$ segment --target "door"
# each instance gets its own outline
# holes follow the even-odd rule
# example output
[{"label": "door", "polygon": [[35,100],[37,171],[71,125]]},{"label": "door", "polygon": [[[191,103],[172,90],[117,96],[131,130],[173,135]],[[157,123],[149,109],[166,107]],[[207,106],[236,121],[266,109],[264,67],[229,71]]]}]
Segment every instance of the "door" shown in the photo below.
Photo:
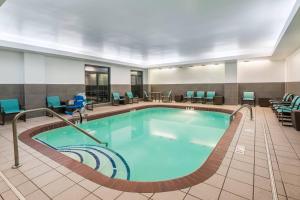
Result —
[{"label": "door", "polygon": [[139,98],[143,98],[143,73],[144,72],[140,71],[131,70],[131,90],[134,96],[138,96]]},{"label": "door", "polygon": [[110,101],[110,69],[107,67],[96,66],[90,65],[86,65],[85,68],[85,77],[86,93],[87,99],[92,100],[96,103],[105,103]]}]

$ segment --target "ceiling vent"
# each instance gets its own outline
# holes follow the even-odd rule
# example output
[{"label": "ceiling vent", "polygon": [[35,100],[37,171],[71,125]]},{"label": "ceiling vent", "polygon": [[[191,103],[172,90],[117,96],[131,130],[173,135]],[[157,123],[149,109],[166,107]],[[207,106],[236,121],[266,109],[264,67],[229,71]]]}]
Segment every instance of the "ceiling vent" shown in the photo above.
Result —
[{"label": "ceiling vent", "polygon": [[2,5],[5,1],[6,0],[0,0],[0,8]]}]

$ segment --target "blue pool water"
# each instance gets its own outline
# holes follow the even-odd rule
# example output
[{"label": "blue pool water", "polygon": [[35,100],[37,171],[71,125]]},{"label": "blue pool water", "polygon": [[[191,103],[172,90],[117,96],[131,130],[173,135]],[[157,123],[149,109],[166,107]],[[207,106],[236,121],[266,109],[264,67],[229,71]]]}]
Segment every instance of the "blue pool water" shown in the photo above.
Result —
[{"label": "blue pool water", "polygon": [[36,135],[35,139],[54,148],[58,151],[91,167],[109,177],[137,181],[159,181],[177,178],[187,175],[198,169],[206,160],[222,136],[229,125],[229,115],[224,113],[216,112],[189,110],[170,108],[159,107],[144,109],[132,112],[125,113],[91,121],[80,125],[80,127],[88,131],[101,141],[108,142],[108,148],[103,145],[99,145],[91,139],[69,126],[52,130]]}]

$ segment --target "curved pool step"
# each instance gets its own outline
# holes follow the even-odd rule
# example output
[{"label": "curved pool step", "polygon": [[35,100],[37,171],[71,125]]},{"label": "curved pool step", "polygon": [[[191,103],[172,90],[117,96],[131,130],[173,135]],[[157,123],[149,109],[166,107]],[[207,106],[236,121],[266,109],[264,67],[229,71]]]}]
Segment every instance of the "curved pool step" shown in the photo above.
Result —
[{"label": "curved pool step", "polygon": [[56,151],[57,150],[66,155],[82,163],[87,165],[104,174],[112,178],[125,179],[130,180],[130,169],[125,159],[121,155],[114,151],[110,149],[101,146],[93,145],[69,145],[67,146],[56,147]]}]

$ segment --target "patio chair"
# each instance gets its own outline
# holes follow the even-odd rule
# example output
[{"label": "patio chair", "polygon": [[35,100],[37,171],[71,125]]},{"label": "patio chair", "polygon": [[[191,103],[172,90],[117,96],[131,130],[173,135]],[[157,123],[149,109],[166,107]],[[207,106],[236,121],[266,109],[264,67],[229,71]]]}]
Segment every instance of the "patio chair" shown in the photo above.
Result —
[{"label": "patio chair", "polygon": [[145,101],[154,101],[152,99],[148,94],[146,90],[144,90],[143,93],[144,94],[143,99]]},{"label": "patio chair", "polygon": [[[5,120],[6,116],[13,115],[15,115],[21,112],[22,111],[24,111],[24,108],[21,107],[18,99],[4,99],[0,100],[0,110],[2,121],[1,125],[5,125]],[[25,122],[26,120],[26,115],[23,115],[22,118]]]},{"label": "patio chair", "polygon": [[205,96],[205,92],[203,91],[196,91],[196,94],[193,99],[194,99],[195,102],[197,102],[201,101],[203,104]]},{"label": "patio chair", "polygon": [[212,102],[213,103],[214,98],[216,94],[216,92],[214,91],[207,91],[205,99],[206,104],[208,102]]},{"label": "patio chair", "polygon": [[139,98],[138,97],[134,97],[132,92],[131,91],[127,91],[126,94],[128,104],[129,103],[138,103],[139,102]]},{"label": "patio chair", "polygon": [[120,96],[119,92],[112,92],[112,105],[126,104],[125,103],[125,98],[122,96]]},{"label": "patio chair", "polygon": [[[46,100],[47,104],[47,108],[48,108],[56,112],[64,112],[66,107],[65,103],[61,101],[59,96],[47,96]],[[48,114],[48,116],[54,117],[53,116]]]},{"label": "patio chair", "polygon": [[192,101],[194,97],[194,91],[187,91],[185,95],[183,97],[185,101],[191,100],[189,101],[193,102]]},{"label": "patio chair", "polygon": [[249,102],[253,104],[254,106],[256,105],[254,92],[246,91],[248,92],[243,92],[243,95],[241,101],[243,105],[245,102]]},{"label": "patio chair", "polygon": [[170,90],[167,95],[162,95],[162,96],[161,99],[162,97],[162,102],[172,102],[172,90]]}]

